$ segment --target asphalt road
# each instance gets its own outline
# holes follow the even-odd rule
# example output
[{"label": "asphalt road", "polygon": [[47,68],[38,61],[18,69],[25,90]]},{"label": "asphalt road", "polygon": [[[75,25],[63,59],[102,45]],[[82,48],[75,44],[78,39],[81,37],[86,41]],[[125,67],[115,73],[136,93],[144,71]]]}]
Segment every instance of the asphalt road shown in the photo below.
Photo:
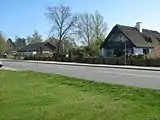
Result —
[{"label": "asphalt road", "polygon": [[10,67],[15,69],[26,70],[36,71],[46,73],[53,73],[66,75],[75,77],[82,78],[89,80],[94,80],[99,82],[103,82],[117,84],[133,86],[147,88],[160,89],[160,71],[153,71],[135,70],[124,69],[108,68],[94,67],[76,66],[63,65],[47,64],[34,63],[18,62],[12,62],[2,61],[2,62],[6,67]]}]

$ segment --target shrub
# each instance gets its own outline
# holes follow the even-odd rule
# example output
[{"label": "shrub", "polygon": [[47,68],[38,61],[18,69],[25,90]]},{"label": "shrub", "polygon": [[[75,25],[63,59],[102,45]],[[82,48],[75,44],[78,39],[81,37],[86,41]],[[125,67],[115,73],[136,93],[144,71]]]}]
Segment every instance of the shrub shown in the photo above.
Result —
[{"label": "shrub", "polygon": [[137,55],[131,54],[129,55],[127,55],[127,59],[146,59],[148,57],[146,55],[142,54]]},{"label": "shrub", "polygon": [[160,59],[160,46],[157,47],[147,55],[147,58],[150,59]]},{"label": "shrub", "polygon": [[7,55],[7,59],[13,59],[16,58],[12,55]]}]

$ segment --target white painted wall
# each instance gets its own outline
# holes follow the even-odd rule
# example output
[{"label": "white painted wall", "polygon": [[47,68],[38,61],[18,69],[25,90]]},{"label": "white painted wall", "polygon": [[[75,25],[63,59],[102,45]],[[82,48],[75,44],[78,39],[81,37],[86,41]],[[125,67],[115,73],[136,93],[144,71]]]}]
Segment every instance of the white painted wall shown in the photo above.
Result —
[{"label": "white painted wall", "polygon": [[38,52],[18,52],[22,55],[33,55],[37,53]]},{"label": "white painted wall", "polygon": [[[113,57],[114,55],[114,49],[108,49],[102,48],[102,56],[105,57]],[[133,48],[133,54],[137,55],[141,54],[145,54],[143,52],[143,48]],[[127,51],[126,51],[128,54],[132,54],[132,49],[127,49]],[[150,52],[154,49],[149,49],[149,53]]]},{"label": "white painted wall", "polygon": [[[34,55],[38,53],[35,51],[33,52],[20,52],[20,54],[27,55]],[[51,53],[48,51],[44,51],[41,53]]]},{"label": "white painted wall", "polygon": [[153,51],[151,50],[155,50],[153,49],[149,49],[149,53]]},{"label": "white painted wall", "polygon": [[49,51],[44,51],[41,53],[49,53]]},{"label": "white painted wall", "polygon": [[[133,53],[137,55],[140,54],[145,54],[143,52],[143,48],[133,48]],[[152,50],[154,49],[149,49],[149,54]]]},{"label": "white painted wall", "polygon": [[32,54],[34,55],[38,52],[34,52]]},{"label": "white painted wall", "polygon": [[142,54],[143,54],[143,48],[133,48],[133,52],[135,55]]}]

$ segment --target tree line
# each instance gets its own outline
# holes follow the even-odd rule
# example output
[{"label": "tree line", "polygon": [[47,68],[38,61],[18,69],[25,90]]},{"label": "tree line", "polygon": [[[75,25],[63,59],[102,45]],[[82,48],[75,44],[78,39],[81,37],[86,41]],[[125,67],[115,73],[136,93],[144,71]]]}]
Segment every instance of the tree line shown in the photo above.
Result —
[{"label": "tree line", "polygon": [[[0,54],[2,54],[7,51],[9,52],[10,50],[8,46],[6,46],[6,42],[13,43],[15,50],[19,50],[27,44],[45,41],[49,41],[54,43],[54,44],[57,48],[57,54],[59,54],[62,52],[77,50],[77,52],[85,54],[89,56],[100,55],[100,45],[103,41],[105,38],[107,34],[107,24],[104,20],[104,18],[97,10],[93,13],[87,13],[89,12],[81,13],[72,13],[70,8],[67,6],[61,5],[57,5],[59,6],[51,6],[46,9],[46,11],[45,15],[49,22],[51,27],[50,30],[49,36],[47,40],[43,40],[41,36],[38,32],[39,31],[35,31],[32,36],[27,36],[26,38],[22,38],[17,36],[15,38],[15,42],[13,42],[10,38],[6,41],[5,39],[1,33],[0,34]],[[81,42],[82,46],[76,45],[77,41]]]},{"label": "tree line", "polygon": [[22,48],[26,46],[28,44],[39,42],[42,42],[43,41],[41,37],[41,35],[39,35],[38,31],[34,31],[33,35],[32,36],[28,36],[25,38],[20,37],[16,36],[15,37],[15,41],[14,41],[10,38],[6,39],[2,33],[1,31],[0,34],[0,55],[1,55],[5,54],[3,53],[12,54],[12,51],[18,51]]}]

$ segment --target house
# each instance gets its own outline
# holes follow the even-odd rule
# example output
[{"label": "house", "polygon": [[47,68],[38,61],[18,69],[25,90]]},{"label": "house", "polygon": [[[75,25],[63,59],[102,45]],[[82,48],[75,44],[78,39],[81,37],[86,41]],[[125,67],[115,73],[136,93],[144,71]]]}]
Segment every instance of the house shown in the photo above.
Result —
[{"label": "house", "polygon": [[115,25],[105,40],[101,45],[102,56],[105,57],[110,57],[117,56],[117,57],[125,55],[125,53],[128,54],[146,54],[151,52],[155,47],[160,45],[160,33],[156,31],[144,29],[142,29],[141,24],[140,22],[137,22],[135,27],[126,26],[122,25]]},{"label": "house", "polygon": [[45,53],[54,52],[56,49],[56,47],[52,44],[49,42],[36,42],[38,43],[33,43],[26,46],[19,50],[18,52],[23,55],[26,54],[32,54],[41,53]]},{"label": "house", "polygon": [[[59,51],[63,51],[63,46],[62,42],[61,42],[57,39],[53,37],[51,37],[46,40],[46,41],[51,43],[52,44],[58,49],[59,46]],[[58,45],[59,44],[61,45]]]}]

